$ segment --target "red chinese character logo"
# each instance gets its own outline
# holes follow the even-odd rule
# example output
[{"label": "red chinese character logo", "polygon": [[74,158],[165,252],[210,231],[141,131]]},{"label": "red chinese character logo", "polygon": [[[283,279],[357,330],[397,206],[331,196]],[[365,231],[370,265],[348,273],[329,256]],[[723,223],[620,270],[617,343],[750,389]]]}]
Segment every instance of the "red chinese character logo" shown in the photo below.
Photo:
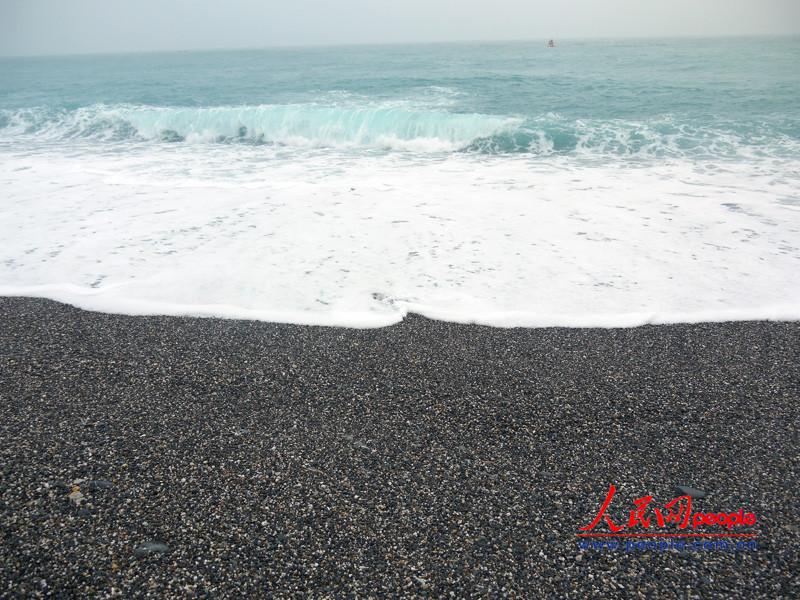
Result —
[{"label": "red chinese character logo", "polygon": [[[610,484],[610,489],[606,499],[593,523],[586,527],[580,528],[580,530],[590,530],[594,528],[605,514],[606,509],[607,509],[616,490],[614,486]],[[605,515],[605,517],[610,529],[614,532],[620,531],[624,527],[614,525],[609,516]]]},{"label": "red chinese character logo", "polygon": [[[670,509],[670,513],[666,518],[666,522],[680,522],[682,513],[684,512],[683,521],[679,527],[681,529],[686,528],[689,522],[691,511],[691,496],[687,495],[677,498],[663,507]],[[677,514],[675,511],[674,507],[677,502]],[[686,505],[684,506],[684,500],[686,501]]]},{"label": "red chinese character logo", "polygon": [[[679,528],[683,529],[687,527],[690,522],[691,514],[691,497],[686,495],[677,498],[664,506],[664,512],[658,508],[653,508],[659,527],[663,528],[668,523],[680,523]],[[634,501],[635,509],[630,511],[630,515],[627,527],[632,528],[639,525],[649,529],[650,523],[650,516],[646,515],[648,504],[654,499],[650,496],[645,496]],[[612,532],[618,532],[625,527],[613,524],[609,516],[605,514],[616,491],[615,486],[611,485],[608,494],[597,516],[589,526],[580,528],[581,532],[593,529],[604,517]],[[666,509],[670,510],[665,518]]]}]

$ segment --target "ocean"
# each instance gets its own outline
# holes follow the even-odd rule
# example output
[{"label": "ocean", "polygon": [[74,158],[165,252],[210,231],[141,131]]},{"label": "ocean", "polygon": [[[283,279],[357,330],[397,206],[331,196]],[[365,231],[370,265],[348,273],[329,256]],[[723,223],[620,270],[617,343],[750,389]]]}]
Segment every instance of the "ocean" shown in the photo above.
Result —
[{"label": "ocean", "polygon": [[800,319],[800,37],[721,39],[614,40],[498,43],[367,46],[0,59],[0,295],[46,297],[91,310],[129,314],[199,315],[307,324],[376,327],[394,324],[411,312],[442,320],[504,326],[633,326],[641,324],[754,319]]}]

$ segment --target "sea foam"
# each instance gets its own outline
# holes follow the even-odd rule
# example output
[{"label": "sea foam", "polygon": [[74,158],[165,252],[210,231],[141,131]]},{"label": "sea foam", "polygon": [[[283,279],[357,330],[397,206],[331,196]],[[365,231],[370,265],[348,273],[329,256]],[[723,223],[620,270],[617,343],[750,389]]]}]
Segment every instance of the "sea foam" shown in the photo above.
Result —
[{"label": "sea foam", "polygon": [[[267,161],[253,174],[250,163],[227,151],[228,164],[220,165],[215,154],[192,145],[96,156],[89,168],[81,157],[51,157],[32,166],[26,154],[4,162],[0,170],[9,192],[0,233],[7,242],[0,257],[0,294],[44,296],[93,310],[139,314],[187,314],[314,324],[371,327],[392,324],[411,311],[440,319],[505,326],[630,326],[646,323],[753,318],[800,319],[800,253],[796,245],[800,214],[797,204],[773,202],[774,195],[794,196],[790,182],[778,183],[766,164],[700,170],[690,162],[672,161],[645,168],[635,163],[610,169],[566,160],[543,163],[526,156],[476,159],[468,154],[425,160],[398,155],[358,156],[325,153],[305,160]],[[175,165],[193,165],[197,176]]]}]

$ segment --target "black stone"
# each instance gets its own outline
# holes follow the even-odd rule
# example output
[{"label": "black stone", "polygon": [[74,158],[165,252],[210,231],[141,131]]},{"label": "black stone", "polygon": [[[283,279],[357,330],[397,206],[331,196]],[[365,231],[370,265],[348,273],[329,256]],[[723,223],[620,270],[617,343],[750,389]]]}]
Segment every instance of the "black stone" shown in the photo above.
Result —
[{"label": "black stone", "polygon": [[88,485],[88,489],[94,491],[99,490],[103,490],[108,489],[114,486],[113,482],[98,480],[94,481],[90,481]]},{"label": "black stone", "polygon": [[165,544],[151,541],[147,541],[138,546],[134,551],[134,555],[139,556],[145,556],[154,553],[166,553],[170,551],[170,547]]},{"label": "black stone", "polygon": [[700,499],[706,496],[706,492],[705,491],[686,486],[678,485],[675,489],[676,493],[680,496],[689,496],[693,499]]}]

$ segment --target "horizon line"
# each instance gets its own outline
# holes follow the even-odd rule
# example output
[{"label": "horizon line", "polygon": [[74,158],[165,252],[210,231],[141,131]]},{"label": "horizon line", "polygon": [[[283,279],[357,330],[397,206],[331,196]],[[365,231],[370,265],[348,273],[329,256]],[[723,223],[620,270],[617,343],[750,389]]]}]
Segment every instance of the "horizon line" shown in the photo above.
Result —
[{"label": "horizon line", "polygon": [[558,37],[546,36],[533,38],[503,39],[474,39],[427,41],[355,42],[308,44],[290,44],[255,46],[157,49],[143,50],[107,50],[26,54],[10,54],[0,53],[0,59],[31,58],[44,58],[135,55],[140,54],[155,54],[254,51],[261,50],[303,50],[368,47],[415,46],[452,45],[467,44],[511,44],[515,43],[534,44],[540,41],[546,44],[550,39],[571,42],[590,42],[660,40],[712,40],[742,38],[771,38],[800,37],[800,33],[755,33],[749,34],[732,33],[728,34],[690,34],[601,36],[597,37],[571,36]]}]

